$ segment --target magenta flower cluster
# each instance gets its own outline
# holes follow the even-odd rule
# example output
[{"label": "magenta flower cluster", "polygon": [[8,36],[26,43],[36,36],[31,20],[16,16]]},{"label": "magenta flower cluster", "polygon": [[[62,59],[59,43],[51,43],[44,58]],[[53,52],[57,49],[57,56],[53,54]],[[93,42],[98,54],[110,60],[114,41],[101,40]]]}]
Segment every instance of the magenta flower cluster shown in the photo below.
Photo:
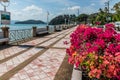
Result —
[{"label": "magenta flower cluster", "polygon": [[100,25],[102,23],[98,21],[94,23],[97,25]]},{"label": "magenta flower cluster", "polygon": [[105,30],[101,28],[93,28],[86,25],[81,25],[72,33],[70,37],[71,37],[71,46],[65,51],[68,53],[69,57],[69,63],[74,64],[75,64],[78,69],[79,67],[86,71],[87,71],[89,77],[92,78],[96,78],[102,80],[108,79],[112,79],[114,78],[120,80],[120,34],[115,31],[114,29],[114,25],[112,24],[107,24],[104,26],[106,26]]}]

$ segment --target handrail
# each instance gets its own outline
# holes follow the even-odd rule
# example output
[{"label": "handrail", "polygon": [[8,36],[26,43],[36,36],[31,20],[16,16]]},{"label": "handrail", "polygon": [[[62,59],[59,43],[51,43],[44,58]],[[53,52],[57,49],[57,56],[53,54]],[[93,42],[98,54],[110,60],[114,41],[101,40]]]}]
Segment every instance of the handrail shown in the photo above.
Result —
[{"label": "handrail", "polygon": [[23,40],[30,38],[34,37],[33,36],[32,33],[33,35],[32,30],[33,29],[23,29],[19,30],[10,30],[9,32],[9,36],[10,42],[15,42]]}]

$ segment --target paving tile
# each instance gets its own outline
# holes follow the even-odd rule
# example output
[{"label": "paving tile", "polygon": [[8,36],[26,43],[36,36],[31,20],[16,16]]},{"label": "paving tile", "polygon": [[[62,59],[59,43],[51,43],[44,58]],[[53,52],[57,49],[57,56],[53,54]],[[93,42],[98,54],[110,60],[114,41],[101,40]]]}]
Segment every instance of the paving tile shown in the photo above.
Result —
[{"label": "paving tile", "polygon": [[[0,53],[0,60],[4,59],[17,53],[26,49],[28,48],[17,47],[19,46],[15,46],[13,47],[1,50]],[[14,48],[15,48],[15,49],[14,50]]]},{"label": "paving tile", "polygon": [[[48,50],[44,53],[29,64],[24,68],[22,70],[24,71],[22,71],[24,75],[24,73],[25,71],[31,80],[53,80],[55,76],[55,75],[57,72],[60,66],[61,65],[66,53],[65,54],[65,50],[57,49],[50,49]],[[20,71],[16,74],[20,74],[21,70]],[[15,76],[14,74],[13,78]],[[57,68],[56,66],[57,63]]]},{"label": "paving tile", "polygon": [[30,46],[28,45],[34,46],[40,43],[41,43],[46,40],[50,39],[51,38],[47,38],[43,37],[45,38],[39,38],[25,43],[21,44],[22,45],[27,45]]},{"label": "paving tile", "polygon": [[[29,46],[34,46],[38,44],[43,42],[44,41],[50,39],[48,38],[40,38],[33,40],[22,44],[18,46],[14,46],[0,51],[0,60],[4,59],[15,54],[24,50],[28,49]],[[28,47],[25,47],[26,44]]]},{"label": "paving tile", "polygon": [[69,34],[64,38],[66,38],[70,39],[70,37],[71,33]]},{"label": "paving tile", "polygon": [[[29,58],[37,53],[43,49],[38,49],[34,48],[32,49],[27,51],[22,54],[7,61],[1,64],[0,65],[0,76],[8,71],[12,69],[21,63]],[[18,57],[19,57],[19,58],[18,59]]]},{"label": "paving tile", "polygon": [[54,37],[58,35],[61,36],[62,33],[64,35],[69,33],[71,31],[67,30],[63,30],[65,31],[56,32],[55,34],[52,34],[44,37]]},{"label": "paving tile", "polygon": [[45,73],[43,72],[39,74],[39,77],[42,79],[47,77],[49,76]]},{"label": "paving tile", "polygon": [[1,52],[0,55],[0,60],[4,59],[5,57],[3,52]]},{"label": "paving tile", "polygon": [[20,76],[19,76],[21,80],[24,79],[29,78],[27,74],[22,74],[24,73],[20,74]]},{"label": "paving tile", "polygon": [[29,78],[25,78],[27,79],[23,79],[26,80],[32,80]]},{"label": "paving tile", "polygon": [[60,34],[58,33],[54,33],[56,34],[53,34],[45,36],[45,37],[50,38],[52,38]]},{"label": "paving tile", "polygon": [[53,80],[47,77],[40,80]]},{"label": "paving tile", "polygon": [[[63,39],[61,40],[54,45],[53,47],[62,48],[68,48],[70,45],[70,39]],[[64,43],[66,40],[68,44],[64,44]]]},{"label": "paving tile", "polygon": [[14,77],[12,78],[10,79],[12,80],[22,80],[18,77]]},{"label": "paving tile", "polygon": [[58,40],[60,39],[58,38],[54,38],[50,40],[45,42],[45,43],[38,45],[41,46],[48,46]]},{"label": "paving tile", "polygon": [[34,77],[30,77],[31,79],[32,80],[40,80],[40,77],[36,76],[32,76]]},{"label": "paving tile", "polygon": [[65,36],[65,34],[62,34],[56,37],[61,38]]}]

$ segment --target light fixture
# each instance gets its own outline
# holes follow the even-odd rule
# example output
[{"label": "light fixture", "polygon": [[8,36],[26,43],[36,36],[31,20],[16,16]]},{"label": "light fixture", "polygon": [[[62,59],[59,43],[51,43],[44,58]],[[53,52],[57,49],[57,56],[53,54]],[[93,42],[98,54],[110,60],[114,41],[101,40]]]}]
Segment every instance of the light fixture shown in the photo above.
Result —
[{"label": "light fixture", "polygon": [[10,3],[10,0],[0,0],[0,4],[4,7],[4,11],[6,11],[6,7],[8,7]]}]

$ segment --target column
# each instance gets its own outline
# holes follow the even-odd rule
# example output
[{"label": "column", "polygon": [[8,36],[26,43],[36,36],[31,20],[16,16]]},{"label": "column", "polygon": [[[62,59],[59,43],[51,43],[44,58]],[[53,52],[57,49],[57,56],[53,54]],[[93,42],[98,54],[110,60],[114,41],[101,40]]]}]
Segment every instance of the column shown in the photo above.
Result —
[{"label": "column", "polygon": [[[9,27],[3,26],[5,27],[1,27],[3,34],[4,38],[9,38]],[[6,42],[4,43],[7,44],[10,42],[8,41]]]},{"label": "column", "polygon": [[36,37],[37,27],[35,26],[33,26],[32,30],[33,28],[33,37]]}]

